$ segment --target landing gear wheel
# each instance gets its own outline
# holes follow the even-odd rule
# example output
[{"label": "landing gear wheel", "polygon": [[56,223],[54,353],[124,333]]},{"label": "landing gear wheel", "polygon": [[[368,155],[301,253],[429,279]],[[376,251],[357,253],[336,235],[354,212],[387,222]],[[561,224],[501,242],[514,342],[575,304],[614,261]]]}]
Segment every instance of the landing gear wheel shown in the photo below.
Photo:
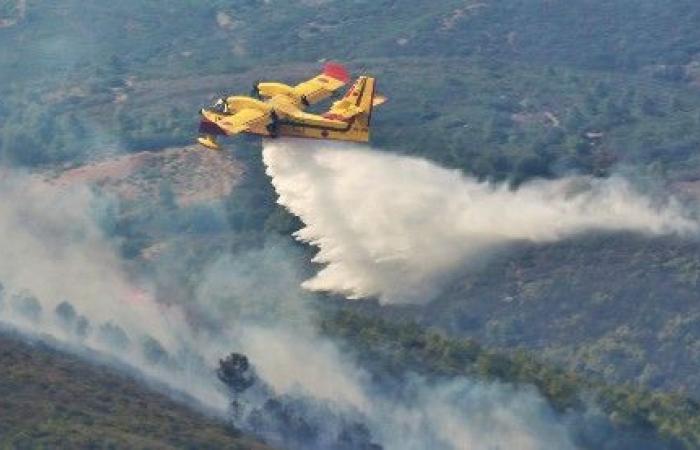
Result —
[{"label": "landing gear wheel", "polygon": [[271,123],[266,126],[267,131],[268,131],[270,139],[271,138],[277,138],[278,136],[278,130],[276,124]]},{"label": "landing gear wheel", "polygon": [[258,80],[253,83],[253,85],[251,91],[250,96],[259,100],[261,100],[262,99],[258,85],[261,82]]},{"label": "landing gear wheel", "polygon": [[271,122],[266,126],[266,128],[271,138],[276,138],[278,137],[279,127],[279,122],[277,114],[273,111],[270,115]]}]

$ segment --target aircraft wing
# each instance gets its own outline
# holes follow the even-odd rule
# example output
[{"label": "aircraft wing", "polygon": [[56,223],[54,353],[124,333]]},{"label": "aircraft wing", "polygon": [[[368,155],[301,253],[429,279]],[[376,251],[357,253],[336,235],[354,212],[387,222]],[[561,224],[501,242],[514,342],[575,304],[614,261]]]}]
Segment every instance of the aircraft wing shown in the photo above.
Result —
[{"label": "aircraft wing", "polygon": [[342,65],[333,63],[327,63],[324,67],[324,72],[307,81],[301,83],[293,87],[293,93],[304,100],[308,104],[313,104],[325,99],[349,82],[349,75],[346,69]]},{"label": "aircraft wing", "polygon": [[214,112],[206,110],[202,110],[202,115],[209,121],[216,125],[228,135],[237,134],[258,127],[266,125],[270,120],[269,113],[259,110],[250,108],[242,109],[231,115],[224,115]]}]

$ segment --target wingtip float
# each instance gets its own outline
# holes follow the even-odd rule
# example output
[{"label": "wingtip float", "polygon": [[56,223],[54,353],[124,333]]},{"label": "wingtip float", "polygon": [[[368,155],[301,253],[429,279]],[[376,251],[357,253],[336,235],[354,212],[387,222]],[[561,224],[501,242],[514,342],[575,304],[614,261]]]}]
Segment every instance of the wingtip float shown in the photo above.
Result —
[{"label": "wingtip float", "polygon": [[350,75],[344,66],[336,63],[326,63],[320,75],[294,86],[276,82],[260,82],[255,84],[252,96],[231,96],[219,99],[210,107],[202,109],[198,143],[207,148],[220,149],[216,136],[229,136],[244,133],[274,138],[283,136],[305,138],[368,142],[373,108],[385,102],[386,98],[375,94],[376,79],[365,75],[358,77],[342,99],[335,101],[327,112],[320,114],[305,112],[306,108],[326,99],[350,82]]}]

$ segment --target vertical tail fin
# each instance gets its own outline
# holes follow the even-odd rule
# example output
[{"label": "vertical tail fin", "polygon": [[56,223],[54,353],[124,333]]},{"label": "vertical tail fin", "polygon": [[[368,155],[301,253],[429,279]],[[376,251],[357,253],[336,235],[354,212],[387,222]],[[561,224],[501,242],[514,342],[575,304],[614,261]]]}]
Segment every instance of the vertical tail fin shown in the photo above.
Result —
[{"label": "vertical tail fin", "polygon": [[360,89],[358,101],[357,101],[359,109],[364,113],[371,115],[374,104],[375,84],[376,82],[374,78],[369,77],[365,77],[365,81],[363,86],[359,86]]},{"label": "vertical tail fin", "polygon": [[325,118],[347,122],[349,126],[348,130],[334,134],[331,138],[338,139],[365,142],[369,140],[370,127],[373,107],[384,102],[383,97],[375,96],[375,86],[376,82],[373,77],[362,76],[358,78],[342,99],[334,102],[330,110],[324,116]]},{"label": "vertical tail fin", "polygon": [[370,77],[364,77],[364,84],[357,83],[358,90],[352,93],[356,98],[356,105],[360,112],[354,119],[353,125],[351,128],[351,132],[355,132],[362,137],[364,141],[369,141],[369,137],[373,107],[374,105],[375,83],[375,79]]},{"label": "vertical tail fin", "polygon": [[370,77],[359,77],[341,100],[334,102],[330,110],[324,116],[327,118],[346,121],[363,113],[371,115],[372,109],[374,102],[374,93],[375,79]]}]

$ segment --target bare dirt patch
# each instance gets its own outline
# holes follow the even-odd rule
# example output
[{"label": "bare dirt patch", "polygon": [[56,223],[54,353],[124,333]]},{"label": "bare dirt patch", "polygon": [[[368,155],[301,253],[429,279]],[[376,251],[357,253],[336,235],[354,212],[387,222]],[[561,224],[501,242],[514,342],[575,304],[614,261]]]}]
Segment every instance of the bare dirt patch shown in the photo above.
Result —
[{"label": "bare dirt patch", "polygon": [[89,164],[62,172],[51,181],[58,185],[87,184],[98,185],[124,199],[133,200],[156,198],[162,194],[163,188],[171,191],[178,206],[187,206],[195,203],[213,201],[228,195],[241,178],[243,171],[242,167],[232,158],[230,153],[205,150],[193,147],[167,149],[159,152],[143,152],[121,156]]}]

